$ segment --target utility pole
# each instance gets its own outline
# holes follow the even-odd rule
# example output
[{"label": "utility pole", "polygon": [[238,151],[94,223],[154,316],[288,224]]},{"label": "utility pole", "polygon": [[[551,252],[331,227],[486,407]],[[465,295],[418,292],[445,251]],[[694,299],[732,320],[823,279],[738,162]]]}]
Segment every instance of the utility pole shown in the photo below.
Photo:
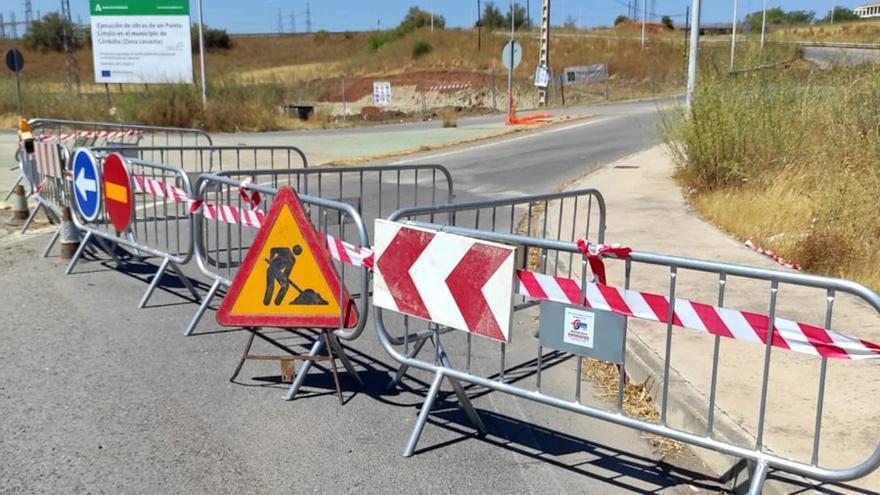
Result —
[{"label": "utility pole", "polygon": [[644,49],[646,42],[646,28],[648,5],[648,0],[643,0],[643,10],[641,26],[641,48]]},{"label": "utility pole", "polygon": [[762,50],[765,45],[766,19],[767,7],[767,1],[765,0],[763,2],[762,23],[761,28],[760,47]]},{"label": "utility pole", "polygon": [[25,34],[30,30],[31,24],[33,21],[33,15],[32,0],[25,0]]},{"label": "utility pole", "polygon": [[199,49],[200,53],[201,90],[201,95],[203,103],[203,109],[207,109],[207,87],[206,66],[205,49],[204,26],[204,15],[203,0],[198,0]]},{"label": "utility pole", "polygon": [[10,12],[10,21],[12,32],[12,38],[17,40],[18,36],[17,25],[14,12]]},{"label": "utility pole", "polygon": [[431,2],[430,7],[430,27],[432,33],[434,30],[434,15],[433,2]]},{"label": "utility pole", "polygon": [[311,33],[312,29],[311,17],[310,4],[308,1],[306,4],[306,31],[307,33]]},{"label": "utility pole", "polygon": [[730,61],[730,71],[733,71],[735,66],[735,61],[736,39],[738,19],[738,0],[734,0],[733,18],[732,25],[732,36],[731,40]]},{"label": "utility pole", "polygon": [[66,85],[69,90],[75,85],[79,93],[80,84],[77,61],[74,54],[75,42],[74,34],[71,29],[72,27],[72,15],[69,0],[61,0],[61,15],[63,24],[62,35],[62,43],[65,54],[66,67],[67,71]]},{"label": "utility pole", "polygon": [[531,20],[530,4],[530,0],[526,0],[526,19],[525,23],[528,29],[532,27]]},{"label": "utility pole", "polygon": [[701,0],[693,0],[692,10],[693,14],[693,20],[690,31],[690,41],[688,65],[688,76],[686,92],[686,107],[689,112],[692,107],[695,89],[696,89],[697,65],[698,45],[699,41],[700,23],[700,14]]},{"label": "utility pole", "polygon": [[[539,66],[544,67],[549,71],[550,63],[550,0],[542,0],[541,34],[540,37]],[[547,87],[538,87],[538,103],[539,107],[544,107],[547,103]]]},{"label": "utility pole", "polygon": [[514,12],[514,0],[511,0],[510,7],[511,26],[510,27],[510,43],[511,53],[508,70],[508,102],[507,111],[508,119],[511,118],[513,106],[513,67],[515,47],[514,42],[515,41],[514,34],[515,25]]},{"label": "utility pole", "polygon": [[836,8],[834,2],[832,2],[832,5],[830,15],[830,23],[832,26],[834,22],[835,8]]},{"label": "utility pole", "polygon": [[478,52],[481,51],[482,24],[482,19],[481,0],[477,0],[477,18],[478,40]]},{"label": "utility pole", "polygon": [[296,19],[295,12],[291,10],[289,17],[289,21],[290,25],[289,28],[290,32],[295,33],[297,32],[296,23]]},{"label": "utility pole", "polygon": [[284,32],[283,21],[283,17],[281,9],[278,10],[277,23],[277,33],[281,34],[282,33]]}]

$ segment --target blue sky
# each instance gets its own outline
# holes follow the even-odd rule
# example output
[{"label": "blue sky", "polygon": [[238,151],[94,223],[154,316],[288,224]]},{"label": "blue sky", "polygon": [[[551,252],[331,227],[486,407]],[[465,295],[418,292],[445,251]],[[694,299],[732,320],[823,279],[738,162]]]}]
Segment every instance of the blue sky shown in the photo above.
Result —
[{"label": "blue sky", "polygon": [[[379,21],[383,27],[392,27],[398,23],[409,6],[418,5],[427,10],[433,8],[438,14],[443,15],[450,26],[471,26],[476,18],[476,0],[386,0],[380,1],[358,0],[310,0],[313,30],[324,29],[335,31],[375,29]],[[306,0],[204,0],[206,21],[209,25],[224,28],[231,32],[275,32],[278,25],[278,12],[282,11],[285,31],[289,29],[291,12],[295,15],[298,31],[305,31]],[[615,17],[626,12],[626,0],[552,0],[552,15],[554,24],[561,24],[565,17],[571,16],[585,26],[610,25]],[[815,10],[821,18],[832,6],[831,0],[768,0],[768,6],[779,6],[787,10]],[[732,0],[703,0],[704,22],[729,22],[732,15]],[[683,20],[686,7],[692,3],[688,0],[653,0],[658,15],[668,14],[678,22]],[[0,11],[8,19],[9,12],[15,12],[17,19],[23,19],[24,0],[3,0]],[[80,16],[84,22],[88,20],[88,0],[69,0],[75,17]],[[59,0],[32,0],[34,10],[46,12],[58,9]],[[740,12],[744,14],[761,9],[763,0],[740,0]],[[533,19],[539,15],[540,0],[530,0]],[[854,8],[860,1],[839,1],[835,4]],[[496,0],[496,5],[509,7],[509,0]],[[526,0],[517,0],[524,5]]]}]

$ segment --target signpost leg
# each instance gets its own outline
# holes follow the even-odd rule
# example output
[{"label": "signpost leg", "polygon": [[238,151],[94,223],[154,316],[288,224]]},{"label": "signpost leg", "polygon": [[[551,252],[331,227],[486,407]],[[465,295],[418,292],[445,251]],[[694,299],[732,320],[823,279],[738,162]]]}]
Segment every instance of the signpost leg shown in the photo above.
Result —
[{"label": "signpost leg", "polygon": [[55,244],[58,240],[60,236],[62,228],[61,230],[60,226],[55,232],[52,237],[49,244],[44,251],[43,256],[44,258],[48,256]]},{"label": "signpost leg", "polygon": [[141,309],[146,305],[155,289],[158,285],[163,276],[166,269],[169,263],[169,258],[164,258],[159,268],[149,286],[146,292],[139,303],[138,308]]},{"label": "signpost leg", "polygon": [[[447,377],[458,399],[460,405],[473,425],[481,434],[485,434],[487,430],[484,424],[472,404],[459,380],[455,378]],[[454,369],[454,367],[449,359],[445,349],[439,339],[439,334],[433,335],[433,341],[436,348],[439,360],[443,367]]]},{"label": "signpost leg", "polygon": [[[402,364],[398,369],[393,379],[389,384],[387,388],[390,390],[398,386],[409,367],[407,364]],[[412,350],[405,356],[410,359],[416,357],[430,337],[429,335],[422,338],[416,342]]]},{"label": "signpost leg", "polygon": [[196,327],[219,289],[221,282],[217,279],[212,285],[185,331],[184,336],[191,336]]},{"label": "signpost leg", "polygon": [[15,73],[16,85],[18,102],[18,106],[19,116],[23,115],[23,108],[21,91],[20,78],[20,74],[17,70]]},{"label": "signpost leg", "polygon": [[[299,391],[312,364],[312,362],[307,360],[302,363],[299,371],[296,375],[294,381],[289,389],[285,400],[292,400]],[[310,357],[318,356],[323,349],[324,344],[321,339],[316,339],[308,355]]]},{"label": "signpost leg", "polygon": [[355,369],[343,348],[339,340],[336,336],[331,334],[329,338],[331,347],[348,373],[357,381],[359,385],[363,386],[363,382],[359,374]]},{"label": "signpost leg", "polygon": [[71,260],[65,272],[68,276],[73,270],[78,260],[81,256],[86,246],[88,246],[89,242],[93,236],[93,232],[88,231],[79,246]]},{"label": "signpost leg", "polygon": [[420,411],[412,432],[403,453],[403,457],[412,457],[422,432],[444,376],[442,372],[437,371],[426,397],[425,402]]}]

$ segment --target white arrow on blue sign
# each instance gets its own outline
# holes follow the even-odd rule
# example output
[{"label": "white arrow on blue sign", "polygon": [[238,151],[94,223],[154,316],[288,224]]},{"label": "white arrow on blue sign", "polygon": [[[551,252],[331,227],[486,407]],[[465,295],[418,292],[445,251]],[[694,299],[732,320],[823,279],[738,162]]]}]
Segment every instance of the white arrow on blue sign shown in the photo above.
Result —
[{"label": "white arrow on blue sign", "polygon": [[74,197],[77,208],[83,219],[89,222],[96,220],[100,211],[101,192],[100,187],[100,178],[96,159],[91,152],[85,149],[78,149],[73,158]]}]

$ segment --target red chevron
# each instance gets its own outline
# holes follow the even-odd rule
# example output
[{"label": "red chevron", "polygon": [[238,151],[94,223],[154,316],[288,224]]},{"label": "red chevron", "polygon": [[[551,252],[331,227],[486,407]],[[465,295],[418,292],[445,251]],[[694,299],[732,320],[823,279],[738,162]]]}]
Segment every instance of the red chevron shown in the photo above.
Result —
[{"label": "red chevron", "polygon": [[402,227],[376,262],[376,266],[381,273],[389,290],[397,305],[399,311],[430,321],[431,317],[409,273],[410,269],[434,237],[433,233]]},{"label": "red chevron", "polygon": [[498,322],[492,312],[481,290],[511,253],[509,251],[485,244],[476,243],[468,251],[458,264],[447,277],[445,281],[471,333],[481,335],[496,340],[503,341],[507,340]]}]

